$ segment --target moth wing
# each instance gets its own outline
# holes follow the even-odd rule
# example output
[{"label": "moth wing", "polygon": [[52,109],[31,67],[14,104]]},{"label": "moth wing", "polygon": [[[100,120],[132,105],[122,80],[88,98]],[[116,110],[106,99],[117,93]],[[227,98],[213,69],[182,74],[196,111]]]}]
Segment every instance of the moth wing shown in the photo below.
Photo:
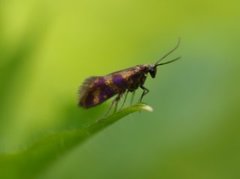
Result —
[{"label": "moth wing", "polygon": [[80,85],[79,92],[79,96],[81,100],[90,90],[94,84],[94,80],[95,82],[98,77],[99,76],[93,76],[91,77],[90,77],[86,79],[85,80],[81,86]]},{"label": "moth wing", "polygon": [[115,93],[110,86],[106,85],[104,78],[105,77],[97,76],[92,76],[94,77],[90,77],[85,80],[80,88],[79,93],[79,105],[85,108],[87,108],[95,106],[99,104],[100,104],[114,95],[115,95]]}]

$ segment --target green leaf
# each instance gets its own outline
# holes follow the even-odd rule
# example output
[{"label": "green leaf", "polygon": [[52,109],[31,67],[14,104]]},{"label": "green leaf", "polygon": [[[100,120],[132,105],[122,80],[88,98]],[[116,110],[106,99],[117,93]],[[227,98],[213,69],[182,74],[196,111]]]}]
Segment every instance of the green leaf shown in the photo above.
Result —
[{"label": "green leaf", "polygon": [[23,150],[17,151],[13,153],[0,154],[0,168],[3,169],[0,173],[0,178],[30,178],[34,177],[40,173],[43,170],[48,167],[51,163],[60,158],[64,154],[93,136],[97,133],[104,130],[104,129],[113,124],[124,117],[132,113],[139,111],[154,111],[151,107],[147,105],[139,103],[135,105],[128,107],[122,110],[107,117],[96,120],[91,124],[87,127],[81,127],[77,129],[67,130],[57,132],[47,136],[32,145],[27,147]]}]

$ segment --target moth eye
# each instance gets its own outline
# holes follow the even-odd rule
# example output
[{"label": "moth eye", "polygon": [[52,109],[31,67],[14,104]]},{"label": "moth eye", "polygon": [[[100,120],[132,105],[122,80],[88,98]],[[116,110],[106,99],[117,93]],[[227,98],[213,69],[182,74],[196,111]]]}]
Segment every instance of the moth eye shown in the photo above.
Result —
[{"label": "moth eye", "polygon": [[150,73],[153,73],[155,71],[152,67],[150,70]]}]

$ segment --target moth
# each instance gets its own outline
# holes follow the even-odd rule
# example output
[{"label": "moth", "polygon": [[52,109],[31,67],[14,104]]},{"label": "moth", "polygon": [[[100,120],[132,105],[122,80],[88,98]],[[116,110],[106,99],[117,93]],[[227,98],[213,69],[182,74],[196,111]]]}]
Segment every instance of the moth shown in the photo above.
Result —
[{"label": "moth", "polygon": [[152,64],[145,64],[139,65],[111,73],[104,76],[93,76],[86,79],[81,86],[79,90],[79,97],[78,106],[85,108],[90,108],[98,105],[115,96],[116,96],[112,103],[110,110],[114,104],[115,106],[115,112],[117,109],[118,103],[124,94],[126,94],[123,104],[126,101],[127,95],[130,92],[134,94],[137,89],[140,88],[143,90],[141,96],[139,100],[141,103],[143,98],[149,91],[144,85],[148,74],[153,78],[155,78],[157,73],[157,67],[168,64],[177,61],[182,57],[178,57],[168,61],[161,62],[179,47],[180,41],[178,41],[177,45],[171,50],[161,57],[156,63]]}]

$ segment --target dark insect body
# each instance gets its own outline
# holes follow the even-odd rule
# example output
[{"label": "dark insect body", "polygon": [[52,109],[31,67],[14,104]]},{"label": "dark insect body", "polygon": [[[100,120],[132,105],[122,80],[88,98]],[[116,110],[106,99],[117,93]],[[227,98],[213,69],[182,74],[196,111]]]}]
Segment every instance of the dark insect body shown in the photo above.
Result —
[{"label": "dark insect body", "polygon": [[174,51],[176,50],[179,45],[179,41],[175,48],[166,54],[154,64],[146,65],[139,65],[119,71],[111,73],[105,76],[95,76],[87,78],[84,82],[80,89],[80,93],[79,106],[84,108],[88,108],[93,107],[100,104],[104,102],[108,99],[116,95],[117,95],[112,104],[110,110],[115,102],[115,110],[117,110],[117,106],[118,102],[123,95],[126,94],[124,101],[125,102],[128,93],[133,92],[140,87],[143,91],[141,96],[140,101],[141,102],[143,98],[149,91],[144,85],[148,72],[152,78],[155,78],[157,71],[157,66],[168,64],[180,59],[180,57],[174,59],[163,63],[159,63]]}]

